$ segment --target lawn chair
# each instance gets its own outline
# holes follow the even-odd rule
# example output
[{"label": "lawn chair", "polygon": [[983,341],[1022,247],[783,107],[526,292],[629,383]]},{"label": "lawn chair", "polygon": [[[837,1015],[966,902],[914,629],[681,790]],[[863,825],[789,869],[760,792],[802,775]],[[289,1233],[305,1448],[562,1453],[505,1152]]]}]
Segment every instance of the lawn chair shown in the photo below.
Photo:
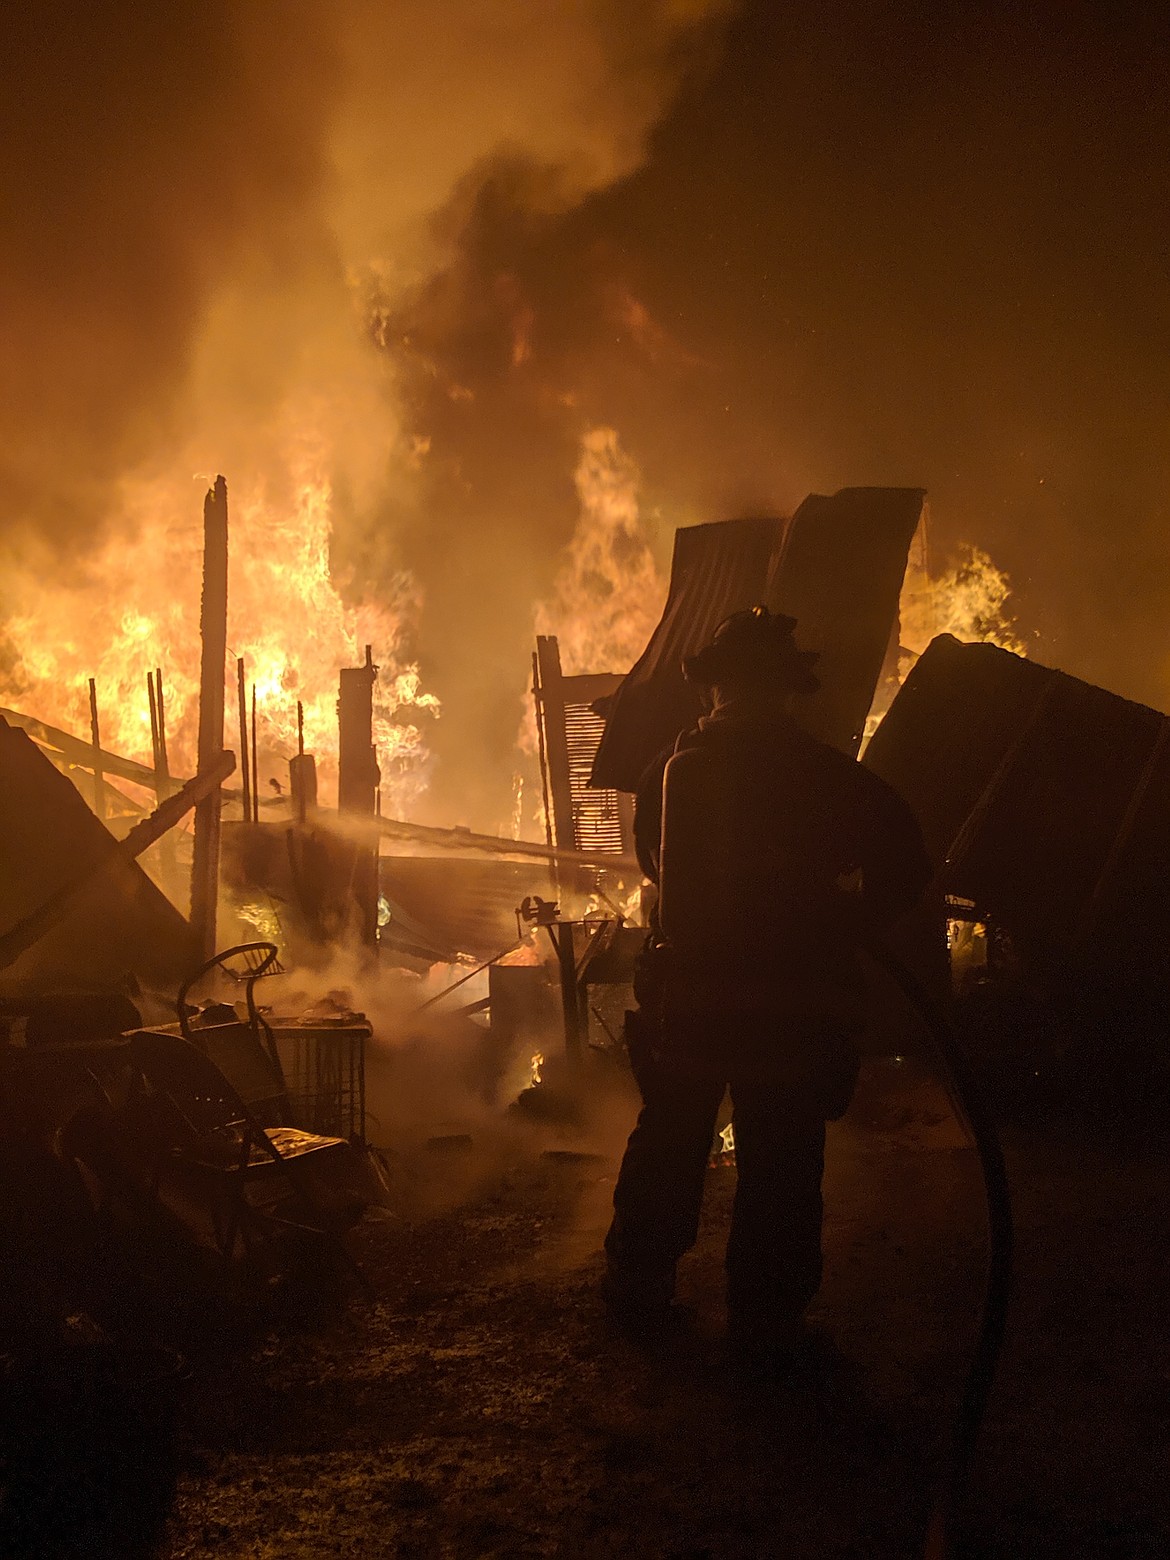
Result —
[{"label": "lawn chair", "polygon": [[193,1025],[185,1039],[207,1058],[220,1072],[250,1112],[266,1128],[295,1126],[284,1077],[279,1061],[260,1039],[253,1024],[238,1020]]},{"label": "lawn chair", "polygon": [[[365,1168],[347,1142],[278,1124],[266,1126],[195,1037],[216,1039],[215,1030],[248,1026],[227,1025],[193,1033],[192,1040],[165,1031],[141,1030],[131,1035],[131,1056],[142,1083],[147,1109],[151,1190],[165,1204],[169,1193],[208,1216],[213,1243],[223,1260],[232,1262],[241,1246],[246,1257],[258,1240],[295,1229],[329,1243],[365,1286],[367,1281],[341,1240],[340,1231],[352,1224],[372,1199],[361,1187]],[[273,1075],[255,1070],[255,1089],[261,1094],[270,1087]],[[335,1173],[327,1178],[316,1171],[328,1161]]]},{"label": "lawn chair", "polygon": [[189,993],[208,975],[217,968],[232,980],[244,984],[248,1021],[258,1042],[263,1042],[278,1076],[282,1076],[281,1065],[272,1031],[256,1004],[253,990],[258,979],[284,972],[277,945],[270,942],[258,941],[231,947],[216,954],[193,973],[179,989],[176,1002],[180,1031],[186,1040],[196,1039],[194,1031],[202,1026],[192,1023],[192,1014],[187,1001]]}]

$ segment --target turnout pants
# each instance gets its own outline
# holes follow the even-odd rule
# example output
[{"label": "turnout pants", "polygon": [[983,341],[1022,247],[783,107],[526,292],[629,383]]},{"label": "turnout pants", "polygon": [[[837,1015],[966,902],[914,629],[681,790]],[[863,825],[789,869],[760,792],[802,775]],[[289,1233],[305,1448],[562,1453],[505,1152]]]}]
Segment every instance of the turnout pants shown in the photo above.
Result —
[{"label": "turnout pants", "polygon": [[777,1076],[758,1066],[721,1068],[693,1057],[673,1059],[639,1054],[631,1032],[631,1053],[644,1104],[625,1152],[614,1195],[614,1218],[605,1243],[608,1262],[607,1297],[613,1305],[650,1310],[668,1304],[673,1295],[676,1264],[697,1239],[704,1181],[718,1113],[726,1087],[731,1093],[738,1181],[726,1254],[728,1309],[733,1328],[762,1333],[791,1324],[805,1309],[821,1282],[822,1179],[826,1115],[826,1079]]}]

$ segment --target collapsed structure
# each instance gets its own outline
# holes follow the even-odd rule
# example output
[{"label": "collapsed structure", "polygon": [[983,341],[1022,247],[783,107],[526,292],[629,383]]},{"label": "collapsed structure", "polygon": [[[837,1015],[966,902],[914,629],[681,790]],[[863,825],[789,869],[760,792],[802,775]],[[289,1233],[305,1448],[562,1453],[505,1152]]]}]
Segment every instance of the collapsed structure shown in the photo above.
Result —
[{"label": "collapsed structure", "polygon": [[[596,1044],[616,1050],[634,955],[642,940],[632,908],[641,877],[632,853],[632,794],[646,765],[699,714],[680,665],[728,614],[760,602],[796,618],[801,648],[817,651],[820,688],[801,715],[815,734],[856,758],[877,689],[897,681],[899,595],[924,499],[922,489],[852,488],[807,499],[790,519],[742,519],[679,530],[664,614],[633,668],[565,677],[554,637],[539,638],[531,666],[547,825],[544,841],[516,841],[382,817],[371,705],[377,669],[370,646],[360,667],[339,669],[339,807],[335,814],[318,805],[315,764],[301,737],[290,763],[288,795],[258,795],[254,688],[249,716],[245,665],[237,663],[238,756],[224,749],[227,493],[220,478],[206,502],[199,773],[184,785],[168,769],[162,674],[149,676],[154,762],[148,767],[102,749],[93,690],[91,741],[46,726],[30,712],[0,711],[0,1017],[7,1040],[0,1047],[10,1111],[23,1089],[56,1090],[54,1109],[33,1113],[56,1143],[77,1106],[79,1077],[90,1077],[109,1106],[134,1012],[108,1000],[131,998],[154,1010],[135,1051],[155,1063],[189,1045],[220,1069],[223,1097],[244,1113],[246,1153],[296,1159],[290,1131],[364,1143],[364,1048],[371,1026],[342,999],[316,1014],[267,1014],[252,989],[281,954],[300,959],[343,940],[414,972],[458,963],[445,1013],[487,1019],[496,1052],[530,1045],[559,1015],[571,1068]],[[993,646],[934,640],[893,700],[861,760],[904,795],[919,817],[937,869],[933,895],[905,934],[905,952],[944,986],[946,920],[987,928],[983,976],[1007,969],[1046,994],[1076,992],[1081,1015],[1163,1015],[1170,983],[1164,883],[1170,835],[1164,817],[1170,768],[1167,717]],[[224,941],[242,943],[246,1003],[189,1010],[181,996]],[[189,862],[171,830],[193,808],[196,828]],[[462,990],[471,975],[490,968],[486,996]],[[226,891],[235,935],[217,922]],[[175,908],[190,872],[190,916]],[[105,993],[87,1010],[76,992]],[[60,1066],[41,1066],[56,1046]],[[238,768],[238,790],[222,789]]]}]

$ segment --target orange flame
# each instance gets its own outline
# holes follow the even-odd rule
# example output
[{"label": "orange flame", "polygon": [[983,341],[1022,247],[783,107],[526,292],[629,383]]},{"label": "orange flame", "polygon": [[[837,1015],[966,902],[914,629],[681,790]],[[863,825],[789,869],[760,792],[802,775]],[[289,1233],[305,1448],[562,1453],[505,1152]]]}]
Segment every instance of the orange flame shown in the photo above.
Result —
[{"label": "orange flame", "polygon": [[[438,714],[436,697],[422,691],[417,665],[401,656],[401,644],[419,609],[418,591],[405,573],[394,582],[392,599],[349,604],[341,597],[330,571],[331,491],[326,478],[308,468],[298,474],[286,506],[268,505],[262,488],[241,495],[229,490],[230,558],[226,746],[237,748],[235,657],[244,657],[247,683],[256,687],[258,748],[261,767],[285,774],[284,761],[297,751],[297,700],[303,702],[306,748],[317,755],[324,802],[336,781],[338,669],[360,663],[369,643],[381,668],[375,688],[375,738],[392,807],[404,810],[426,785],[428,763],[421,722]],[[130,497],[134,533],[110,538],[67,580],[29,569],[15,594],[22,608],[4,627],[8,653],[0,661],[0,701],[78,734],[89,734],[88,677],[96,679],[104,748],[149,764],[151,739],[145,674],[159,666],[165,685],[169,763],[173,774],[192,774],[195,764],[200,652],[199,625],[202,531],[199,500],[144,486]]]},{"label": "orange flame", "polygon": [[972,545],[964,545],[955,561],[939,576],[929,574],[922,549],[914,550],[907,568],[900,599],[900,639],[905,665],[899,668],[903,678],[934,636],[948,632],[961,640],[989,642],[1023,656],[1027,651],[1007,610],[1011,589],[1009,580],[985,552]]},{"label": "orange flame", "polygon": [[913,542],[899,599],[899,650],[896,679],[880,687],[865,725],[865,741],[872,737],[901,684],[932,639],[946,632],[965,642],[988,642],[1025,657],[1027,647],[1017,632],[1015,620],[1009,615],[1010,581],[985,552],[969,543],[960,548],[953,562],[940,574],[933,574],[928,566],[925,519]]},{"label": "orange flame", "polygon": [[563,670],[568,674],[628,670],[644,648],[661,614],[667,587],[651,549],[638,501],[640,474],[634,461],[622,450],[617,432],[600,426],[584,434],[575,479],[581,512],[550,600],[538,606],[536,617],[537,633],[558,636]]}]

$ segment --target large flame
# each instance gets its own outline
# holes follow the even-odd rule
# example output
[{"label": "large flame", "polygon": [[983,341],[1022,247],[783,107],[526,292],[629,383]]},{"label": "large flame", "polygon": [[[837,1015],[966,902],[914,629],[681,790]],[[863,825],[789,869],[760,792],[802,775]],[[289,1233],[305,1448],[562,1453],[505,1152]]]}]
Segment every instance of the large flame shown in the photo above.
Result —
[{"label": "large flame", "polygon": [[899,602],[901,662],[899,670],[903,678],[933,638],[946,632],[961,640],[992,643],[1019,655],[1026,655],[1026,648],[1007,609],[1012,587],[1005,573],[996,566],[987,553],[972,545],[964,545],[944,572],[933,576],[929,569],[923,545],[912,549]]},{"label": "large flame", "polygon": [[[336,783],[338,669],[362,662],[367,644],[380,668],[375,688],[375,733],[387,799],[395,812],[408,806],[426,784],[427,756],[421,724],[438,713],[437,699],[421,690],[418,668],[402,651],[420,603],[408,574],[393,581],[392,599],[345,601],[330,572],[331,490],[320,471],[307,462],[295,474],[283,503],[269,503],[261,486],[242,494],[229,490],[229,608],[226,745],[237,749],[236,657],[243,657],[248,691],[255,685],[260,779],[287,780],[285,761],[297,751],[297,701],[303,704],[306,749],[317,755],[324,802]],[[163,673],[170,768],[174,774],[191,774],[195,767],[200,661],[199,618],[202,536],[199,487],[180,494],[145,485],[129,495],[128,508],[137,524],[132,534],[114,537],[87,559],[78,574],[66,580],[28,575],[15,593],[22,609],[6,623],[6,653],[0,664],[0,702],[84,736],[89,732],[88,678],[95,678],[103,748],[149,764],[152,750],[146,676],[156,666]]]},{"label": "large flame", "polygon": [[[574,478],[580,507],[577,524],[566,550],[549,598],[537,604],[534,614],[535,633],[557,637],[563,672],[570,675],[628,671],[643,650],[660,617],[667,593],[667,582],[659,568],[650,545],[639,503],[640,471],[623,449],[615,429],[597,426],[584,433]],[[538,798],[527,820],[524,776],[514,774],[512,837],[521,839],[532,824],[543,834],[546,824],[543,802]],[[530,693],[525,694],[518,744],[530,760],[537,752],[535,713]]]},{"label": "large flame", "polygon": [[1011,586],[1007,575],[996,566],[988,554],[972,544],[962,545],[942,572],[932,571],[927,544],[926,512],[912,543],[899,600],[899,641],[896,667],[879,688],[865,726],[865,741],[872,737],[902,683],[934,637],[946,633],[966,642],[988,642],[1022,656],[1028,652],[1009,610]]},{"label": "large flame", "polygon": [[640,473],[612,428],[597,427],[584,434],[575,480],[580,506],[578,522],[555,582],[552,599],[539,605],[536,615],[537,633],[557,635],[565,674],[628,671],[646,645],[661,615],[668,587],[650,547],[638,499]]}]

